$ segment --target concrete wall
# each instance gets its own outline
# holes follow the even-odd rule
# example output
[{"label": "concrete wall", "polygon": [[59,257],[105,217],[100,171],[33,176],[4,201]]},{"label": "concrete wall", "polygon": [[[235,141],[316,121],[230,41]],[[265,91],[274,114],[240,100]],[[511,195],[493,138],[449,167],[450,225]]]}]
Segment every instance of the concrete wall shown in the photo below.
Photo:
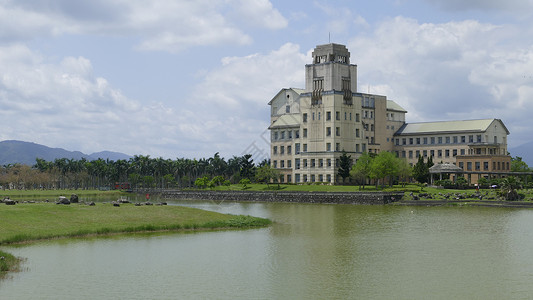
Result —
[{"label": "concrete wall", "polygon": [[337,192],[333,193],[321,192],[275,192],[239,191],[179,191],[165,191],[161,193],[161,198],[169,200],[173,199],[180,200],[203,200],[226,201],[249,202],[282,202],[305,203],[320,203],[343,204],[369,204],[380,205],[398,201],[402,198],[403,193],[365,193],[361,192],[343,193]]}]

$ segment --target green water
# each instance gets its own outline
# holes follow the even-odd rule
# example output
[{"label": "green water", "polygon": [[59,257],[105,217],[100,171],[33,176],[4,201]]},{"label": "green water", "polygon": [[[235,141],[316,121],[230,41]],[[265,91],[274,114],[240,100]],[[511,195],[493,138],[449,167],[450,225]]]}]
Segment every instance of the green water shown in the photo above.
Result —
[{"label": "green water", "polygon": [[177,202],[171,203],[236,214],[247,214],[270,218],[276,222],[272,227],[255,230],[141,235],[92,239],[64,240],[41,243],[20,247],[2,247],[13,254],[27,258],[24,271],[0,282],[0,299],[530,299],[533,295],[533,231],[533,210],[471,207],[414,207],[249,203]]}]

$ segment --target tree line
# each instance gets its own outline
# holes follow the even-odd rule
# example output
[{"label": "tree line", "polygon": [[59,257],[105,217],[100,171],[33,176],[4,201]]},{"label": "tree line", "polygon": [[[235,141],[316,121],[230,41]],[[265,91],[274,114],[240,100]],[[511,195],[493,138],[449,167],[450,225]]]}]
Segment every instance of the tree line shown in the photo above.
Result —
[{"label": "tree line", "polygon": [[147,188],[176,188],[193,187],[196,179],[204,177],[214,178],[218,176],[232,183],[238,183],[243,177],[254,181],[256,168],[269,163],[265,160],[256,165],[253,161],[252,155],[234,156],[227,160],[221,157],[217,151],[212,157],[197,159],[180,158],[176,159],[152,158],[148,155],[136,155],[128,160],[119,160],[99,159],[90,161],[84,158],[80,159],[72,159],[62,158],[49,161],[38,158],[33,166],[18,164],[3,165],[0,169],[0,185],[4,189],[97,189],[128,188],[134,189]]}]

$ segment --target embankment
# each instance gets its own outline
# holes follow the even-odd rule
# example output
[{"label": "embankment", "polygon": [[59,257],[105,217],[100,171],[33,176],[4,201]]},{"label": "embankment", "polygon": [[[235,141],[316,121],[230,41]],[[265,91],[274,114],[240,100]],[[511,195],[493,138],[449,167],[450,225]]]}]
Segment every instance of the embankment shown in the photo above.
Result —
[{"label": "embankment", "polygon": [[389,192],[320,192],[266,191],[194,191],[172,190],[160,191],[160,197],[164,199],[187,200],[201,200],[224,201],[249,202],[278,202],[301,203],[349,204],[364,204],[381,205],[399,201],[403,196],[403,192],[397,192],[393,193]]}]

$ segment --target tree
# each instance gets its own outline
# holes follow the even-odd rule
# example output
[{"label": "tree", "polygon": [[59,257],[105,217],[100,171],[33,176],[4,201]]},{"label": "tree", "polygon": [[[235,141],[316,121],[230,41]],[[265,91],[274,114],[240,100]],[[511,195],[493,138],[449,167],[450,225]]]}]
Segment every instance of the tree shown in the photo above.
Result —
[{"label": "tree", "polygon": [[500,197],[501,197],[505,200],[510,201],[520,200],[521,198],[520,194],[518,194],[517,189],[521,188],[521,184],[520,180],[513,176],[512,176],[504,178],[500,182],[500,189],[498,193]]},{"label": "tree", "polygon": [[343,150],[342,154],[339,159],[339,164],[338,175],[342,177],[343,182],[344,184],[345,179],[349,177],[352,164],[351,155],[346,155],[348,154],[344,151]]},{"label": "tree", "polygon": [[[390,152],[386,151],[381,151],[375,158],[372,162],[372,170],[371,172],[374,178],[379,179],[383,179],[383,185],[387,176],[389,179],[389,183],[392,187],[393,180],[393,176],[397,175],[399,168],[399,159],[395,155]],[[376,186],[378,185],[378,181],[376,181]]]},{"label": "tree", "polygon": [[418,161],[413,168],[413,177],[420,183],[427,183],[429,179],[429,169],[428,164],[424,163],[424,159],[420,154],[418,160]]},{"label": "tree", "polygon": [[272,180],[274,183],[278,183],[278,189],[279,187],[279,181],[280,173],[278,169],[273,168],[268,164],[267,164],[260,167],[256,170],[255,178],[257,182],[263,182],[267,184],[267,187]]},{"label": "tree", "polygon": [[512,172],[529,172],[530,170],[530,169],[526,162],[522,161],[522,157],[517,157],[519,156],[511,158],[511,165],[510,167]]},{"label": "tree", "polygon": [[400,177],[400,181],[403,188],[406,184],[409,179],[412,175],[413,171],[413,168],[411,167],[406,159],[399,159],[398,170],[398,174],[396,174]]},{"label": "tree", "polygon": [[246,154],[241,161],[240,166],[240,177],[243,179],[249,179],[250,181],[255,178],[254,177],[255,171],[255,167],[253,163],[252,155],[250,154]]},{"label": "tree", "polygon": [[361,190],[361,185],[364,188],[367,179],[369,179],[371,173],[373,156],[369,152],[364,152],[357,160],[355,164],[352,167],[350,171],[350,176],[354,178],[359,184]]}]

